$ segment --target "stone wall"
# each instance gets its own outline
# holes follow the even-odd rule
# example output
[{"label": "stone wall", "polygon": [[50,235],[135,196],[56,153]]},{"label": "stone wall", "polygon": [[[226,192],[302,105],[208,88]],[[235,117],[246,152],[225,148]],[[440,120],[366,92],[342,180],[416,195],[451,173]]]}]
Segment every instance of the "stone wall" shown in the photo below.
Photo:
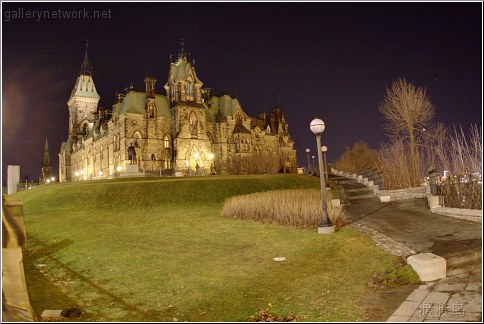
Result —
[{"label": "stone wall", "polygon": [[421,198],[425,198],[426,196],[426,188],[424,187],[419,187],[415,188],[402,189],[394,190],[380,190],[377,192],[377,196],[380,197],[389,196],[391,201],[400,200],[410,199]]}]

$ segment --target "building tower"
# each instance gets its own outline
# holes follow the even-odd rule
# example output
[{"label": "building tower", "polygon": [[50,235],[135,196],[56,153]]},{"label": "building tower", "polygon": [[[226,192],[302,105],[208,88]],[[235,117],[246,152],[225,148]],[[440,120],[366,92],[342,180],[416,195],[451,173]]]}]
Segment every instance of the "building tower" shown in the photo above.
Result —
[{"label": "building tower", "polygon": [[48,142],[46,138],[44,149],[44,152],[42,160],[41,169],[41,183],[45,183],[46,181],[52,177],[52,168],[49,151],[48,146]]},{"label": "building tower", "polygon": [[71,181],[71,160],[70,155],[75,145],[84,137],[88,135],[93,126],[95,121],[95,117],[94,113],[97,111],[97,107],[100,97],[97,92],[92,76],[92,67],[89,63],[88,56],[88,50],[89,40],[87,40],[83,63],[82,64],[79,73],[67,104],[69,112],[69,119],[68,138],[67,142],[63,143],[59,155],[59,182]]},{"label": "building tower", "polygon": [[168,79],[164,87],[166,91],[166,95],[170,104],[170,110],[172,117],[171,134],[174,139],[174,154],[175,169],[180,170],[191,169],[190,173],[209,168],[212,162],[209,154],[205,152],[212,152],[212,144],[207,134],[205,109],[202,103],[202,87],[203,83],[199,80],[195,71],[194,61],[190,62],[184,49],[184,43],[182,39],[181,46],[181,50],[175,63],[171,63],[168,75]]},{"label": "building tower", "polygon": [[92,67],[89,63],[88,56],[88,48],[89,42],[87,39],[84,59],[80,71],[70,97],[67,104],[69,111],[69,135],[75,144],[78,139],[78,135],[85,136],[88,134],[94,123],[94,117],[93,113],[97,110],[97,107],[100,97],[97,92],[92,76]]}]

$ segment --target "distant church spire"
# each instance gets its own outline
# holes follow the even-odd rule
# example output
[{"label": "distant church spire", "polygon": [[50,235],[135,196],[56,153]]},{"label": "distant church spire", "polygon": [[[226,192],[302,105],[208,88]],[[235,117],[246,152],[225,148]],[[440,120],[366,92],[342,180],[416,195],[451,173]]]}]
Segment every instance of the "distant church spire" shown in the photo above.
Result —
[{"label": "distant church spire", "polygon": [[182,37],[180,44],[181,45],[181,49],[179,55],[179,59],[182,58],[182,59],[186,59],[187,55],[184,49],[184,40]]},{"label": "distant church spire", "polygon": [[86,46],[84,60],[81,67],[80,74],[83,75],[89,75],[89,77],[92,73],[92,66],[90,66],[88,59],[88,51],[89,39],[87,39],[86,42]]},{"label": "distant church spire", "polygon": [[47,137],[46,139],[44,148],[44,152],[42,162],[42,167],[50,167],[51,165],[50,157],[49,153]]},{"label": "distant church spire", "polygon": [[49,152],[48,147],[48,142],[46,137],[46,139],[44,149],[43,160],[42,158],[41,177],[41,181],[45,183],[47,180],[51,178],[52,174],[52,170]]}]

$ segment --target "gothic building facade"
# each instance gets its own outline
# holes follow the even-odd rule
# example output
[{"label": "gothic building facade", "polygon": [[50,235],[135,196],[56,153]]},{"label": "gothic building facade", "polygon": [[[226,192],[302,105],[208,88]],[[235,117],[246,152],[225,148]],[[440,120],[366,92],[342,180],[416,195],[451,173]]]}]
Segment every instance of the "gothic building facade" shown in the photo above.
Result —
[{"label": "gothic building facade", "polygon": [[256,117],[247,116],[237,98],[228,95],[212,96],[210,88],[205,88],[196,73],[193,62],[189,61],[182,45],[178,59],[170,64],[168,78],[164,85],[165,95],[156,92],[157,79],[149,76],[145,78],[145,92],[137,91],[132,87],[124,93],[117,94],[115,102],[111,108],[97,107],[100,97],[95,87],[87,54],[87,46],[82,66],[67,104],[69,112],[68,139],[61,144],[59,156],[59,181],[69,181],[117,177],[128,174],[178,175],[296,172],[297,164],[294,143],[289,134],[287,121],[279,107],[274,107],[269,114],[261,113]]}]

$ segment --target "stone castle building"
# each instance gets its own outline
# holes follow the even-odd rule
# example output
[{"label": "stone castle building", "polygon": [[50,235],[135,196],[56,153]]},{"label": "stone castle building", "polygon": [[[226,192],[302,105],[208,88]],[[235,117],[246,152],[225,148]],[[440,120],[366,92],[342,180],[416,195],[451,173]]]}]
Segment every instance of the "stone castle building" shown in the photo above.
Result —
[{"label": "stone castle building", "polygon": [[201,174],[227,174],[295,172],[297,167],[296,152],[288,130],[288,124],[279,107],[274,107],[269,114],[261,113],[256,117],[251,117],[246,114],[237,98],[233,98],[228,95],[212,96],[210,88],[204,88],[195,71],[194,62],[189,62],[182,43],[182,48],[177,60],[169,65],[168,78],[163,87],[167,95],[158,94],[155,87],[158,80],[149,76],[145,78],[145,92],[137,91],[131,86],[125,94],[118,93],[111,108],[97,107],[100,97],[96,90],[86,50],[82,66],[68,101],[69,118],[68,139],[61,144],[59,156],[59,181],[70,181],[122,176],[128,174],[180,175]]}]

